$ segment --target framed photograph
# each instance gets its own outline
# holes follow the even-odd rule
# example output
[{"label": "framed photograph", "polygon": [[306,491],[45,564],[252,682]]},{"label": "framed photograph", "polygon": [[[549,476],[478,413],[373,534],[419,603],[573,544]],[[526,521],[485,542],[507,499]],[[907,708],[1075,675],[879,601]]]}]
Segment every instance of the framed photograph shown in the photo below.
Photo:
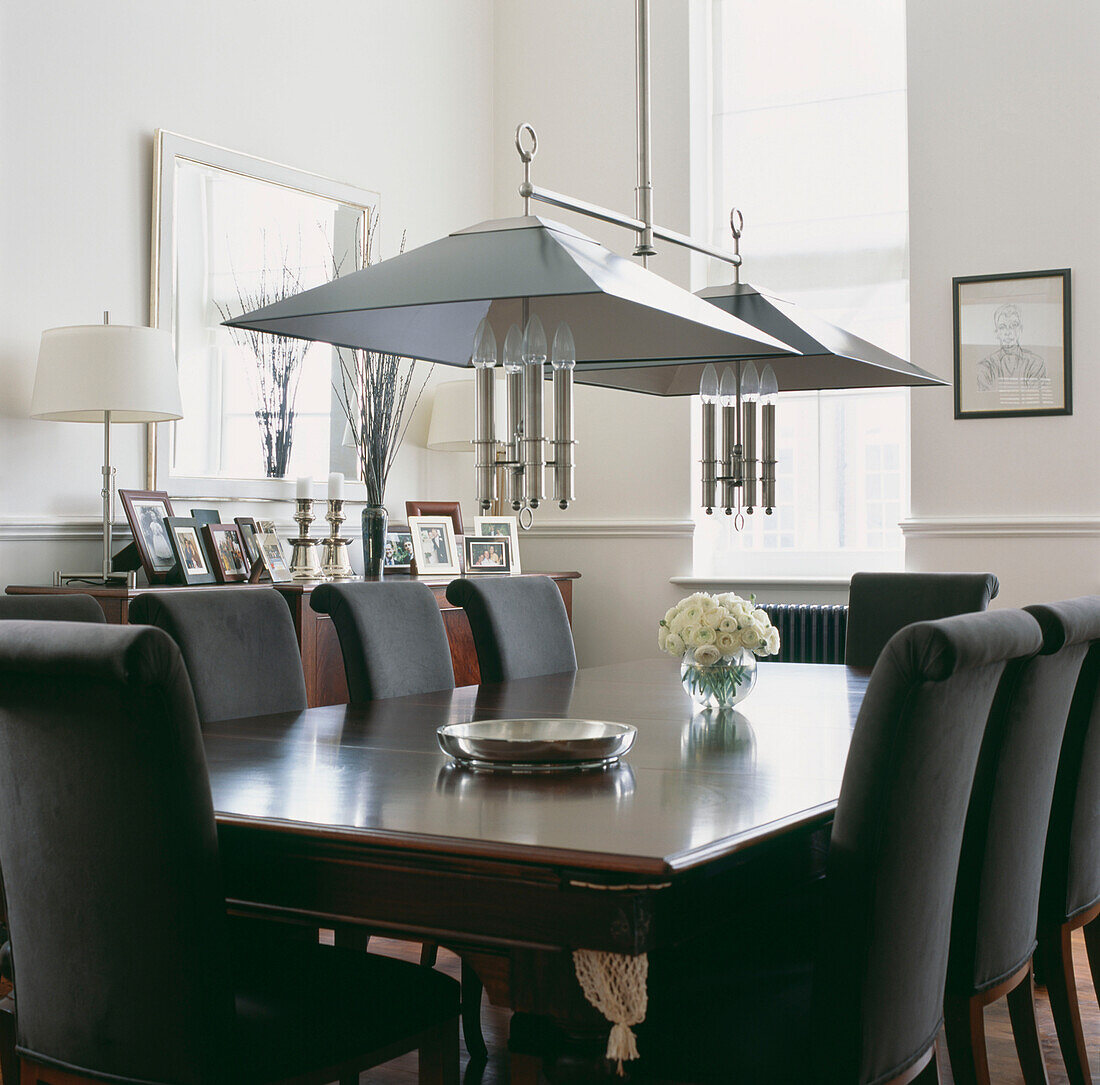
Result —
[{"label": "framed photograph", "polygon": [[259,551],[260,559],[266,572],[274,583],[288,582],[294,578],[287,562],[284,549],[275,530],[255,535],[255,540]]},{"label": "framed photograph", "polygon": [[410,572],[412,563],[414,559],[411,530],[407,526],[398,524],[392,526],[387,532],[384,552],[383,567],[388,570],[399,572]]},{"label": "framed photograph", "polygon": [[215,576],[218,583],[231,583],[242,582],[248,579],[251,569],[251,564],[247,558],[238,528],[235,524],[203,524],[202,535],[212,559]]},{"label": "framed photograph", "polygon": [[176,563],[176,559],[164,520],[174,514],[167,492],[160,491],[119,490],[118,495],[122,501],[143,568],[150,584],[165,583]]},{"label": "framed photograph", "polygon": [[419,576],[443,575],[461,575],[462,569],[451,516],[435,516],[410,516],[409,520],[413,552]]},{"label": "framed photograph", "polygon": [[510,558],[511,540],[501,535],[486,535],[484,536],[465,536],[465,554],[467,575],[475,573],[508,573],[512,572]]},{"label": "framed photograph", "polygon": [[274,520],[256,520],[258,534],[267,534],[276,532],[276,525]]},{"label": "framed photograph", "polygon": [[216,582],[216,575],[210,563],[200,535],[201,526],[194,518],[170,516],[165,518],[165,525],[175,557],[181,581],[187,585],[210,584]]},{"label": "framed photograph", "polygon": [[519,531],[517,518],[513,516],[475,516],[475,536],[493,536],[509,538],[510,543],[511,571],[517,573],[521,572],[518,535]]},{"label": "framed photograph", "polygon": [[260,557],[260,552],[256,537],[259,533],[256,520],[250,517],[236,517],[233,522],[238,528],[247,558],[250,564],[254,564]]},{"label": "framed photograph", "polygon": [[1070,268],[996,275],[957,277],[953,279],[955,419],[1072,414],[1071,351],[1072,346]]},{"label": "framed photograph", "polygon": [[454,535],[458,537],[464,535],[460,503],[456,501],[435,501],[405,500],[406,515],[411,521],[412,517],[434,517],[447,516],[451,521]]}]

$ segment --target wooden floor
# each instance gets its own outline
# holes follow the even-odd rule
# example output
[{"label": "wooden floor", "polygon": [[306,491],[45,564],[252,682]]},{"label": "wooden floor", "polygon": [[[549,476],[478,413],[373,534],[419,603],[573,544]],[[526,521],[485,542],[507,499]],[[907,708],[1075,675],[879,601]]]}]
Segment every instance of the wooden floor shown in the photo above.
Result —
[{"label": "wooden floor", "polygon": [[[471,1066],[464,1045],[461,1052],[464,1085],[500,1085],[509,1081],[506,1052],[509,1012],[490,1006],[485,1002],[482,1009],[483,1030],[490,1052],[489,1064],[481,1070]],[[1002,1001],[986,1009],[988,1048],[993,1081],[999,1085],[1024,1085],[1016,1058],[1006,1004]],[[1083,1023],[1094,1079],[1100,1084],[1100,1012],[1094,994],[1081,935],[1078,931],[1074,937],[1074,952],[1078,987],[1081,997]],[[1041,987],[1038,991],[1037,1011],[1050,1085],[1068,1085],[1045,992]],[[416,1085],[417,1061],[414,1053],[361,1075],[361,1085]],[[418,960],[419,948],[406,943],[373,939],[370,950],[409,960]],[[458,979],[459,967],[457,957],[441,948],[437,967]],[[954,1085],[941,1033],[941,1071],[945,1085]]]}]

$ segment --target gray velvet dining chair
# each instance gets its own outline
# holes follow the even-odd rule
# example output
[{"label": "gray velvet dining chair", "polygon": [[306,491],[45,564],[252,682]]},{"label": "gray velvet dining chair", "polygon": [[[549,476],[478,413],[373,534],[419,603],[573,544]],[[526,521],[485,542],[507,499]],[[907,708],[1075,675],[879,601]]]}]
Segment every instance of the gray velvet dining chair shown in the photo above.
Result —
[{"label": "gray velvet dining chair", "polygon": [[[1090,1085],[1092,1080],[1082,1023],[1073,961],[1072,934],[1082,928],[1092,979],[1092,998],[1100,991],[1100,634],[1094,634],[1078,678],[1061,747],[1045,849],[1039,905],[1037,965],[1048,993],[1059,1044],[1070,1085]],[[1027,607],[1043,625],[1051,620],[1045,607]],[[1086,600],[1094,612],[1100,607],[1100,595]]]},{"label": "gray velvet dining chair", "polygon": [[1057,768],[1075,685],[1091,642],[1100,637],[1100,599],[1086,598],[1028,608],[1043,630],[1043,648],[1037,656],[1010,664],[1002,679],[986,729],[970,799],[955,894],[945,1005],[946,1033],[955,1085],[991,1085],[984,1031],[983,1008],[1006,995],[1019,1060],[1027,1085],[1045,1085],[1047,1079],[1035,1016],[1032,973],[1043,861]]},{"label": "gray velvet dining chair", "polygon": [[453,979],[405,962],[284,938],[272,927],[231,929],[221,880],[218,837],[199,721],[181,652],[165,633],[156,628],[14,621],[0,623],[0,862],[12,878],[6,889],[17,993],[16,1036],[24,1083],[83,1085],[106,1081],[203,1085],[358,1083],[360,1070],[419,1049],[421,1082],[458,1085],[458,989]]},{"label": "gray velvet dining chair", "polygon": [[139,594],[129,605],[129,619],[132,624],[153,625],[167,633],[179,647],[189,673],[202,725],[225,719],[300,711],[308,706],[302,663],[292,616],[285,598],[275,589],[243,587],[176,589]]},{"label": "gray velvet dining chair", "polygon": [[491,683],[578,670],[569,618],[559,589],[551,578],[540,576],[483,576],[475,579],[459,578],[447,585],[446,596],[449,602],[464,609],[472,630],[482,683]]},{"label": "gray velvet dining chair", "polygon": [[415,581],[400,582],[324,583],[311,593],[310,604],[314,611],[330,616],[339,638],[351,704],[374,700],[454,688],[455,682],[450,648],[437,600],[429,586]]},{"label": "gray velvet dining chair", "polygon": [[845,663],[850,666],[872,667],[886,643],[899,629],[913,622],[933,620],[966,613],[985,611],[1000,589],[996,576],[988,573],[894,572],[857,572],[851,577],[845,640]]},{"label": "gray velvet dining chair", "polygon": [[0,595],[0,620],[29,620],[72,621],[102,624],[107,622],[103,611],[93,596],[77,593],[54,594]]},{"label": "gray velvet dining chair", "polygon": [[1043,644],[1038,623],[1023,611],[1007,610],[911,624],[890,639],[873,669],[853,732],[831,834],[824,879],[807,887],[803,897],[725,919],[708,942],[650,962],[648,1021],[637,1028],[639,1054],[653,1076],[682,1081],[814,1082],[818,1085],[900,1085],[939,1081],[934,1044],[942,1021],[952,905],[971,786],[993,700],[1007,663],[1034,655]]}]

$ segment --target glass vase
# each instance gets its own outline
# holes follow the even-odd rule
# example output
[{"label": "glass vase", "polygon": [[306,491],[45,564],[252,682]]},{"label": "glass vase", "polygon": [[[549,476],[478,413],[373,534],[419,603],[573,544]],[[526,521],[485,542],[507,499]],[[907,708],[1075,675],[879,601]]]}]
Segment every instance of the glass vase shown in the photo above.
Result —
[{"label": "glass vase", "polygon": [[757,658],[750,650],[742,648],[733,656],[708,665],[702,665],[694,662],[694,649],[688,649],[681,662],[681,678],[684,689],[692,699],[698,709],[710,709],[731,708],[746,698],[754,687],[757,676]]},{"label": "glass vase", "polygon": [[369,579],[381,579],[383,575],[383,563],[388,522],[388,514],[386,508],[379,504],[368,504],[363,507],[361,523],[362,527],[362,540],[365,576]]}]

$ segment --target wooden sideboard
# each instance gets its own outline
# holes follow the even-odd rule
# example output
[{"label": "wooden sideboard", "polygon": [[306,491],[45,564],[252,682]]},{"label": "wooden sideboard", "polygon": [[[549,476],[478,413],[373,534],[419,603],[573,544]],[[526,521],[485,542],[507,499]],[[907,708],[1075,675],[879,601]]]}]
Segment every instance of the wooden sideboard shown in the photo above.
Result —
[{"label": "wooden sideboard", "polygon": [[[199,591],[243,591],[274,587],[284,596],[290,608],[302,657],[309,707],[348,703],[348,692],[339,641],[330,618],[313,610],[309,601],[310,593],[324,581],[296,581],[277,585],[220,585],[185,589],[159,585],[133,588],[78,585],[63,587],[12,585],[6,589],[8,594],[87,594],[95,598],[111,624],[128,624],[128,610],[131,599],[144,592]],[[430,586],[439,605],[451,648],[456,684],[460,686],[479,684],[480,676],[471,630],[464,611],[454,607],[446,600],[445,591],[452,578],[418,577],[419,581]],[[581,575],[576,572],[516,575],[549,575],[558,586],[572,622],[572,582]],[[406,575],[390,575],[386,580],[410,580]]]}]

